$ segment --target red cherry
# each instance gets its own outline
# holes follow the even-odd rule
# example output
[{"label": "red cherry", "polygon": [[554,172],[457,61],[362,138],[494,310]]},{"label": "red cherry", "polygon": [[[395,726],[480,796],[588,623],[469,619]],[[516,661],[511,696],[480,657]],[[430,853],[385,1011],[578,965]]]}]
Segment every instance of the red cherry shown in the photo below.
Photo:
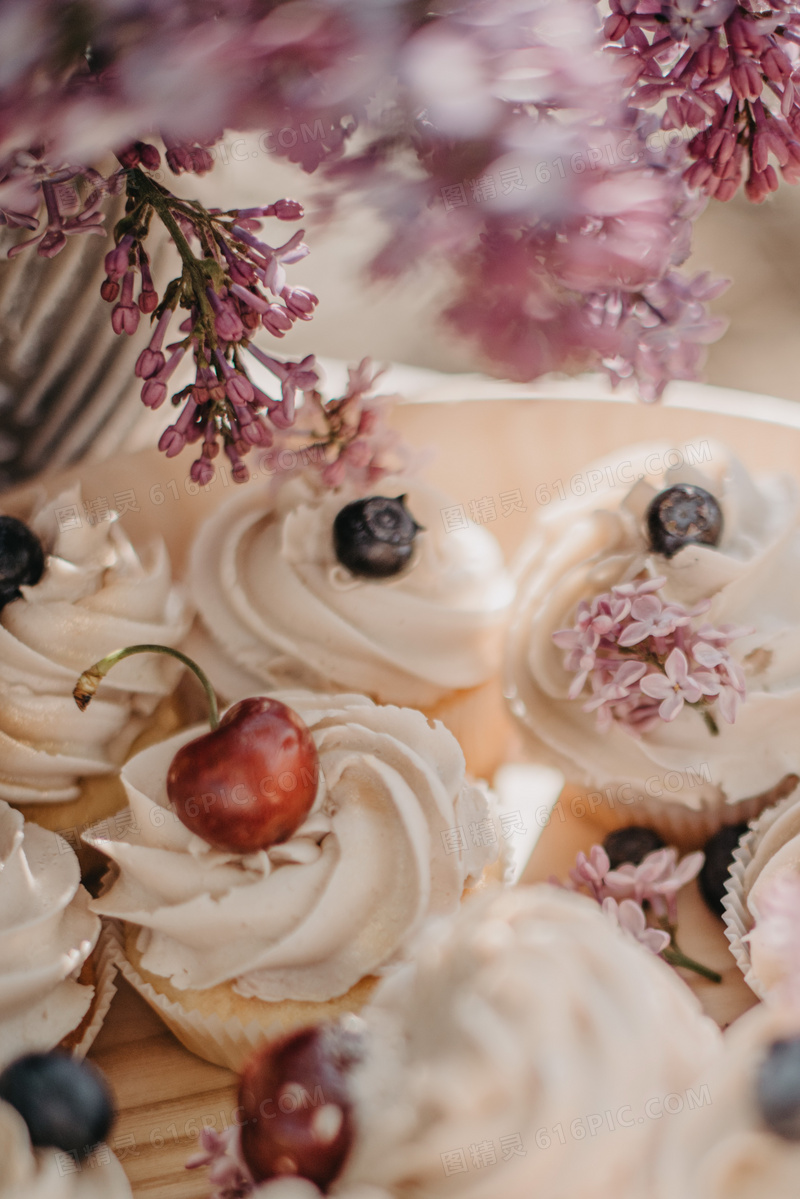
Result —
[{"label": "red cherry", "polygon": [[187,743],[174,755],[167,777],[167,793],[181,821],[215,848],[229,852],[250,853],[287,840],[301,824],[312,807],[318,789],[319,763],[316,746],[308,728],[294,711],[279,701],[265,697],[255,697],[239,701],[224,715],[217,728]]},{"label": "red cherry", "polygon": [[353,1104],[349,1088],[349,1074],[364,1055],[363,1024],[357,1017],[346,1017],[339,1022],[303,1029],[259,1051],[246,1065],[240,1080],[239,1103],[242,1111],[241,1148],[246,1163],[257,1183],[281,1175],[295,1175],[308,1179],[324,1190],[339,1174],[354,1140]]}]

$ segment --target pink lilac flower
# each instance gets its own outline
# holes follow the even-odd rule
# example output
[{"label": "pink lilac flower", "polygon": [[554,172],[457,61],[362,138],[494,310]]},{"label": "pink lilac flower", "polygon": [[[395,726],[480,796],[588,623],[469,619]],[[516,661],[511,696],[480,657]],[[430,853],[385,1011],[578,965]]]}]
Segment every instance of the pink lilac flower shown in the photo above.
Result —
[{"label": "pink lilac flower", "polygon": [[646,901],[650,903],[657,917],[666,916],[673,925],[677,921],[677,891],[697,876],[703,865],[705,855],[701,852],[690,853],[678,862],[677,852],[672,846],[649,853],[637,866],[627,863],[606,874],[603,881],[606,893],[618,900],[630,898],[639,904]]},{"label": "pink lilac flower", "polygon": [[612,897],[606,897],[602,903],[602,910],[618,927],[651,952],[659,956],[670,945],[671,937],[669,932],[648,926],[646,914],[640,904],[631,899],[623,899],[620,904]]},{"label": "pink lilac flower", "polygon": [[213,1199],[245,1199],[252,1194],[255,1184],[241,1154],[238,1128],[233,1127],[220,1134],[209,1128],[203,1128],[200,1133],[200,1151],[186,1162],[186,1169],[208,1168],[207,1182],[213,1190]]},{"label": "pink lilac flower", "polygon": [[576,889],[582,886],[587,887],[592,893],[597,901],[601,903],[606,893],[604,889],[604,880],[610,869],[610,860],[606,851],[601,845],[593,845],[588,856],[582,851],[578,852],[575,865],[569,872],[569,876]]},{"label": "pink lilac flower", "polygon": [[745,193],[752,202],[760,202],[779,185],[775,164],[790,184],[800,180],[800,96],[796,84],[800,35],[800,6],[788,0],[611,0],[612,15],[605,21],[604,34],[625,70],[630,103],[641,108],[664,105],[660,123],[664,130],[682,130],[686,125],[698,131],[689,143],[689,153],[695,161],[684,169],[688,185],[726,202],[737,192],[746,171]]},{"label": "pink lilac flower", "polygon": [[676,648],[671,651],[664,664],[663,673],[655,672],[647,674],[640,682],[640,688],[643,693],[651,698],[662,701],[659,708],[659,714],[662,720],[670,722],[676,718],[683,708],[685,702],[696,703],[704,696],[713,696],[719,694],[720,684],[711,672],[697,672],[693,675],[689,673],[689,661],[682,650]]},{"label": "pink lilac flower", "polygon": [[690,608],[674,602],[665,602],[656,594],[666,583],[664,576],[616,584],[610,591],[578,604],[573,628],[559,630],[552,635],[553,643],[564,652],[563,668],[574,676],[566,693],[571,701],[585,695],[588,684],[592,695],[584,701],[584,712],[595,712],[599,730],[606,731],[615,723],[633,735],[642,735],[661,721],[674,722],[687,704],[697,707],[703,714],[711,732],[719,731],[708,708],[713,701],[725,722],[734,723],[738,705],[746,695],[745,676],[740,664],[730,656],[728,645],[751,630],[729,625],[717,630],[707,623],[694,630],[693,621],[707,611],[711,602],[705,598]]}]

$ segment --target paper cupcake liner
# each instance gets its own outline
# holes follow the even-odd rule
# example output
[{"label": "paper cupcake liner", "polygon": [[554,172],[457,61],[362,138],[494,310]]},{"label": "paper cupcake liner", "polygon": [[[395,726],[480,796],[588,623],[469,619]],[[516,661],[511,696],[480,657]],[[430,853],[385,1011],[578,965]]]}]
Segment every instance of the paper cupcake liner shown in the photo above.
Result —
[{"label": "paper cupcake liner", "polygon": [[562,802],[575,814],[575,804],[582,801],[585,814],[608,830],[640,824],[655,829],[668,844],[674,844],[685,850],[702,848],[710,837],[724,826],[749,822],[757,818],[769,805],[769,796],[753,796],[731,804],[721,797],[715,801],[706,801],[699,811],[672,800],[641,796],[628,803],[616,802],[613,806],[604,799],[593,808],[589,801],[593,795],[604,795],[608,790],[613,794],[615,787],[579,788],[572,783],[562,794]]},{"label": "paper cupcake liner", "polygon": [[79,1041],[72,1049],[73,1055],[83,1059],[94,1042],[104,1022],[117,989],[115,983],[117,971],[115,945],[108,929],[104,924],[92,955],[95,977],[95,994],[90,1009],[91,1019]]},{"label": "paper cupcake liner", "polygon": [[[298,1028],[307,1026],[311,1021],[289,1025],[277,1015],[274,1020],[252,1021],[246,1025],[234,1017],[224,1021],[215,1015],[202,1015],[196,1011],[188,1010],[159,992],[142,977],[126,956],[124,945],[124,930],[122,922],[111,920],[108,925],[115,964],[120,973],[159,1016],[168,1028],[189,1051],[214,1064],[228,1068],[238,1073],[246,1061],[256,1050]],[[320,1004],[320,1020],[327,1018],[324,1013],[325,1004]]]},{"label": "paper cupcake liner", "polygon": [[798,802],[796,792],[765,811],[744,835],[735,851],[723,903],[723,919],[725,926],[725,933],[735,960],[747,984],[762,1001],[767,997],[767,991],[753,971],[749,943],[744,939],[754,925],[744,894],[744,884],[745,874],[763,837],[784,812]]}]

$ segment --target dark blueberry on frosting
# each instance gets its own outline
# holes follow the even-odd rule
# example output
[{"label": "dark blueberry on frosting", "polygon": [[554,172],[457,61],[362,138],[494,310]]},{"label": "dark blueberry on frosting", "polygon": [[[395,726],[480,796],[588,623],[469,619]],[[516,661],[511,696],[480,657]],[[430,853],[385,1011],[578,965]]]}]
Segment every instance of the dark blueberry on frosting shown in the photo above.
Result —
[{"label": "dark blueberry on frosting", "polygon": [[713,495],[698,486],[679,484],[660,492],[652,501],[647,510],[646,521],[650,547],[655,552],[671,557],[687,544],[718,545],[722,533],[723,521],[721,509]]},{"label": "dark blueberry on frosting", "polygon": [[52,1148],[83,1157],[98,1143],[106,1139],[115,1119],[114,1103],[106,1080],[97,1068],[64,1052],[56,1051],[49,1053],[31,1053],[13,1061],[0,1075],[0,1098],[15,1108],[27,1124],[32,1144],[37,1147]]},{"label": "dark blueberry on frosting", "polygon": [[725,887],[734,853],[742,836],[747,830],[747,823],[725,826],[712,835],[704,847],[705,861],[698,878],[699,889],[706,904],[713,913],[721,916],[723,912],[723,901],[725,894]]},{"label": "dark blueberry on frosting", "polygon": [[0,518],[0,608],[21,596],[20,585],[34,585],[39,582],[44,571],[44,554],[41,544],[36,536],[21,520],[3,514]]},{"label": "dark blueberry on frosting", "polygon": [[410,561],[417,533],[421,530],[405,506],[405,496],[394,498],[372,496],[346,504],[337,515],[333,524],[333,536],[335,552],[339,562],[354,574],[370,578],[383,578],[392,576],[402,571]]},{"label": "dark blueberry on frosting", "polygon": [[756,1093],[759,1110],[764,1121],[771,1131],[785,1140],[800,1142],[800,1036],[789,1039],[779,1039],[772,1043],[759,1067],[756,1080]]},{"label": "dark blueberry on frosting", "polygon": [[349,1076],[366,1051],[361,1019],[349,1016],[337,1022],[304,1029],[260,1050],[246,1065],[241,1077],[239,1099],[242,1112],[241,1148],[243,1157],[256,1182],[291,1174],[311,1181],[323,1190],[339,1175],[354,1139],[353,1103],[349,1083]]},{"label": "dark blueberry on frosting", "polygon": [[610,859],[611,869],[616,869],[624,863],[639,864],[647,855],[664,847],[665,843],[658,833],[649,828],[638,826],[617,829],[608,834],[603,842],[603,846]]}]

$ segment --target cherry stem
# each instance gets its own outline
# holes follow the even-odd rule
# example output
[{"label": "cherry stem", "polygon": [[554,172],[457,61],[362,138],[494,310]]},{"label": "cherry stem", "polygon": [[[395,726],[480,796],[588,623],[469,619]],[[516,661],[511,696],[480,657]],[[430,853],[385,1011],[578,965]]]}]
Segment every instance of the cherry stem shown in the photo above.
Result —
[{"label": "cherry stem", "polygon": [[177,649],[156,644],[139,644],[115,651],[109,654],[82,673],[73,691],[77,706],[84,712],[94,696],[101,681],[117,663],[130,656],[142,653],[160,653],[173,657],[192,670],[204,687],[209,702],[209,722],[213,732],[219,725],[219,714],[216,696],[209,679],[197,663]]}]

